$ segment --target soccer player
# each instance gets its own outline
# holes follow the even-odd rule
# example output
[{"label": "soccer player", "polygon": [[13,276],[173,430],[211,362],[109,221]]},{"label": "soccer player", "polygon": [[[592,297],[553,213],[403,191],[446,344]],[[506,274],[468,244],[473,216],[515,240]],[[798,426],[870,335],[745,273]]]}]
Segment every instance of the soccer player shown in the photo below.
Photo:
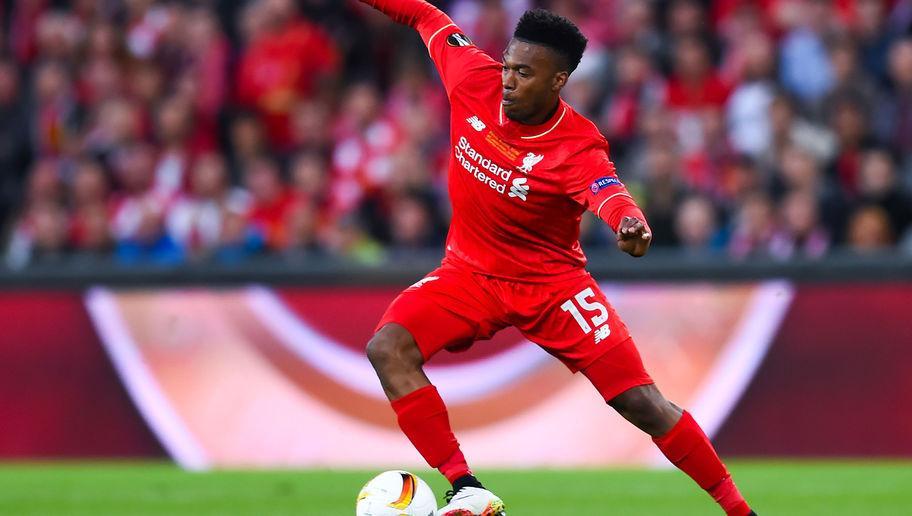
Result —
[{"label": "soccer player", "polygon": [[447,181],[454,213],[441,266],[404,291],[389,305],[367,347],[367,354],[396,413],[400,428],[426,460],[453,484],[439,516],[504,515],[504,503],[473,476],[451,428],[445,404],[424,373],[422,365],[440,350],[459,351],[511,325],[563,362],[571,371],[582,371],[611,407],[651,437],[668,459],[707,491],[727,514],[739,516],[752,513],[704,432],[690,414],[665,399],[647,373],[627,329],[585,268],[586,260],[578,241],[581,214],[588,209],[614,229],[619,249],[638,258],[646,253],[652,236],[644,216],[618,177],[607,153],[608,145],[595,126],[560,99],[560,91],[581,60],[587,41],[573,22],[544,10],[531,10],[522,16],[500,63],[479,50],[444,13],[423,0],[361,0],[396,20],[418,30],[439,72],[451,104],[451,154]]}]

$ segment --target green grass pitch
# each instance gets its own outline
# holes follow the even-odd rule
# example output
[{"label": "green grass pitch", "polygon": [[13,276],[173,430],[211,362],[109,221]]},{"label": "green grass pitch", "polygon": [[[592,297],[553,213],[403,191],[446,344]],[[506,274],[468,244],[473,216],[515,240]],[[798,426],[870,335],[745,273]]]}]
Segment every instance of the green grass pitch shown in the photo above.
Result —
[{"label": "green grass pitch", "polygon": [[[75,515],[272,515],[353,516],[355,498],[362,484],[377,472],[327,471],[225,471],[210,473],[187,473],[165,463],[29,463],[0,465],[0,515]],[[507,502],[509,516],[712,515],[721,514],[709,498],[679,472],[672,470],[538,470],[530,471],[481,471],[478,476]],[[729,464],[740,486],[761,515],[912,515],[912,462],[869,462],[735,461]],[[447,485],[435,471],[417,471],[441,497]]]}]

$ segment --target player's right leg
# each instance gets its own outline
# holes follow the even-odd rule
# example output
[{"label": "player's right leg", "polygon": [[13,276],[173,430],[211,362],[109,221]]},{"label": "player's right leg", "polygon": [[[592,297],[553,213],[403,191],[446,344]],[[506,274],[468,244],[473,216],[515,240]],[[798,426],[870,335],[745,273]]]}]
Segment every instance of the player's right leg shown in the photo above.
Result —
[{"label": "player's right leg", "polygon": [[378,329],[367,347],[367,354],[396,413],[399,426],[430,466],[438,469],[454,486],[448,497],[448,505],[438,513],[447,516],[502,515],[503,503],[497,497],[483,488],[469,468],[450,425],[447,408],[436,389],[429,381],[422,368],[425,361],[445,347],[462,347],[477,339],[487,337],[504,325],[496,320],[496,306],[486,304],[487,294],[467,273],[444,266],[402,293],[389,307],[378,325]]},{"label": "player's right leg", "polygon": [[[526,336],[559,358],[574,371],[581,370],[607,402],[629,421],[652,437],[659,449],[677,466],[709,493],[729,515],[744,516],[752,514],[706,436],[691,416],[664,398],[645,369],[628,330],[595,281],[588,277],[532,287],[514,287],[517,296],[513,301],[525,318],[518,326]],[[542,309],[540,300],[550,300]]]},{"label": "player's right leg", "polygon": [[631,338],[612,348],[587,367],[583,371],[610,406],[635,426],[652,437],[657,447],[673,464],[690,477],[715,500],[729,516],[747,516],[755,514],[750,508],[739,491],[727,469],[716,453],[709,439],[691,415],[665,398],[647,375],[638,352]]}]

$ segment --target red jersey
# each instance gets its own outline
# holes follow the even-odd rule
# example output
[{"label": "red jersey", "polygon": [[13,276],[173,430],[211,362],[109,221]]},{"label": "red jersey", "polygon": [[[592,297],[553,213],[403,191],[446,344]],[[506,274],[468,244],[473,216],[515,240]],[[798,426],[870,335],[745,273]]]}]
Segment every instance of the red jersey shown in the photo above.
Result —
[{"label": "red jersey", "polygon": [[418,29],[442,78],[451,104],[451,142],[448,187],[454,213],[446,243],[446,259],[464,263],[479,272],[500,278],[539,282],[585,274],[586,259],[579,243],[580,217],[587,208],[608,222],[615,231],[623,215],[643,216],[616,175],[613,163],[608,158],[608,143],[593,124],[561,100],[551,119],[540,125],[524,125],[506,118],[502,109],[502,65],[477,48],[445,14],[422,0],[364,0],[399,21]]}]

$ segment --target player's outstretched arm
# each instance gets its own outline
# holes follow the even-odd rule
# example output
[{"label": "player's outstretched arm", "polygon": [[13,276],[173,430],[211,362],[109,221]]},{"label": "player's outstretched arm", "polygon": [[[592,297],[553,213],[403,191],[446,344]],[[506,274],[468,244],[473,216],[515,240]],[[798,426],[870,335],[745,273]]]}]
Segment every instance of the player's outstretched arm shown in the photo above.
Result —
[{"label": "player's outstretched arm", "polygon": [[429,3],[423,0],[362,0],[360,1],[382,12],[395,21],[409,26],[421,31],[423,25],[437,23],[439,28],[452,23],[444,13]]},{"label": "player's outstretched arm", "polygon": [[395,21],[409,26],[417,30],[428,49],[431,58],[440,75],[448,95],[452,94],[462,82],[472,77],[478,71],[484,69],[498,78],[500,74],[500,65],[474,46],[470,41],[444,12],[424,0],[359,0],[382,12]]},{"label": "player's outstretched arm", "polygon": [[618,248],[634,257],[641,257],[648,251],[652,238],[652,233],[645,216],[625,186],[618,177],[613,163],[607,156],[606,149],[599,148],[588,154],[583,155],[578,168],[578,176],[572,179],[570,192],[572,197],[609,225],[616,235]]}]

